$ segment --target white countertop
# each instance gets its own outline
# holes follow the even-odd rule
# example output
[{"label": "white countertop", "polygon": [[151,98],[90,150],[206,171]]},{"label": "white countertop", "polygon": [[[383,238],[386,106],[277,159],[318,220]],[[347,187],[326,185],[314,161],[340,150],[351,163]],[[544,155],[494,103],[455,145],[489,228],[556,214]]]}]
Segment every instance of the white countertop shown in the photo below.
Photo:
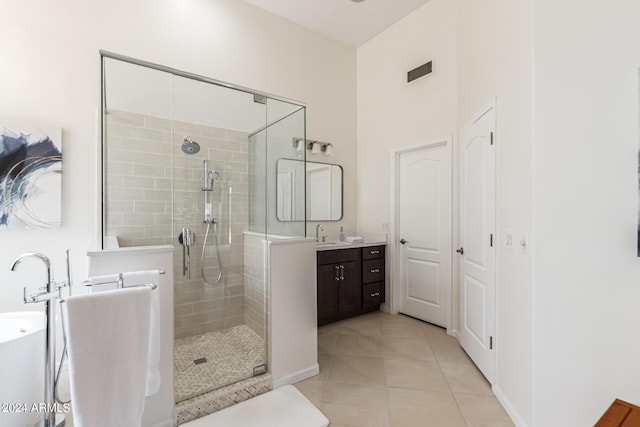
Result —
[{"label": "white countertop", "polygon": [[316,243],[316,250],[319,251],[334,250],[356,248],[375,246],[386,245],[386,241],[378,240],[371,240],[360,243],[352,243],[335,241],[321,242]]}]

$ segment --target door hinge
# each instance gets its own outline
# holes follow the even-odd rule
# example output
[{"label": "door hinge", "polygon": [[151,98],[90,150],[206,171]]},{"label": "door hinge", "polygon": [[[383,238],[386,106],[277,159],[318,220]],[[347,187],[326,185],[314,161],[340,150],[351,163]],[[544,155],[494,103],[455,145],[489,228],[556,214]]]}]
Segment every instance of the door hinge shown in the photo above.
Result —
[{"label": "door hinge", "polygon": [[490,234],[490,247],[493,247],[493,234]]},{"label": "door hinge", "polygon": [[494,133],[492,132],[490,132],[490,145],[494,145]]},{"label": "door hinge", "polygon": [[489,349],[492,350],[493,348],[493,338],[491,335],[490,338]]}]

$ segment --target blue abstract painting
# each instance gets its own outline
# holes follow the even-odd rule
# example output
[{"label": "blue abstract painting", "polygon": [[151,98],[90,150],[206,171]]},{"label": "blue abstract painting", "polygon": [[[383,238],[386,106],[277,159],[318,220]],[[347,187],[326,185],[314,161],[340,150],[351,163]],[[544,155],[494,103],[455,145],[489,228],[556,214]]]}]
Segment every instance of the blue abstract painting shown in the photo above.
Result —
[{"label": "blue abstract painting", "polygon": [[35,125],[0,119],[0,229],[41,228],[61,227],[62,183],[62,166],[61,129],[57,127]]}]

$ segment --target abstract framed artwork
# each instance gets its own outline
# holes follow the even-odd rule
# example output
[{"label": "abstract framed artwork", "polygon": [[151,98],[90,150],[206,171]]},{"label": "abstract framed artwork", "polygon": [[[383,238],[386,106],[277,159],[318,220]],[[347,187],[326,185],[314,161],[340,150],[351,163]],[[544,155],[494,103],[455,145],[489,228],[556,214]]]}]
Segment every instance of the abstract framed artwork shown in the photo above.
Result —
[{"label": "abstract framed artwork", "polygon": [[51,228],[61,227],[62,183],[62,129],[57,127],[14,121],[0,118],[0,229]]}]

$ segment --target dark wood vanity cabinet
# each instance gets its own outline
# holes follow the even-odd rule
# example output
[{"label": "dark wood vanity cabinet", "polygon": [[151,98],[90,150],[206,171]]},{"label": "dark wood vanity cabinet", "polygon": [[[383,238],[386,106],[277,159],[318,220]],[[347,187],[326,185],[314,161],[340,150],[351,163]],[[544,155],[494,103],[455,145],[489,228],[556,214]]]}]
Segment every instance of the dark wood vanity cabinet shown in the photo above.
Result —
[{"label": "dark wood vanity cabinet", "polygon": [[318,325],[322,325],[361,314],[365,312],[377,310],[384,299],[384,246],[317,251],[317,299]]},{"label": "dark wood vanity cabinet", "polygon": [[344,250],[317,251],[317,259],[318,265],[317,270],[318,324],[325,324],[355,315],[359,312],[361,305],[361,281],[360,256],[359,249],[342,249]]},{"label": "dark wood vanity cabinet", "polygon": [[368,311],[379,309],[379,305],[385,301],[385,246],[374,246],[372,247],[366,247],[362,248],[362,276],[363,286],[362,290],[363,310]]}]

